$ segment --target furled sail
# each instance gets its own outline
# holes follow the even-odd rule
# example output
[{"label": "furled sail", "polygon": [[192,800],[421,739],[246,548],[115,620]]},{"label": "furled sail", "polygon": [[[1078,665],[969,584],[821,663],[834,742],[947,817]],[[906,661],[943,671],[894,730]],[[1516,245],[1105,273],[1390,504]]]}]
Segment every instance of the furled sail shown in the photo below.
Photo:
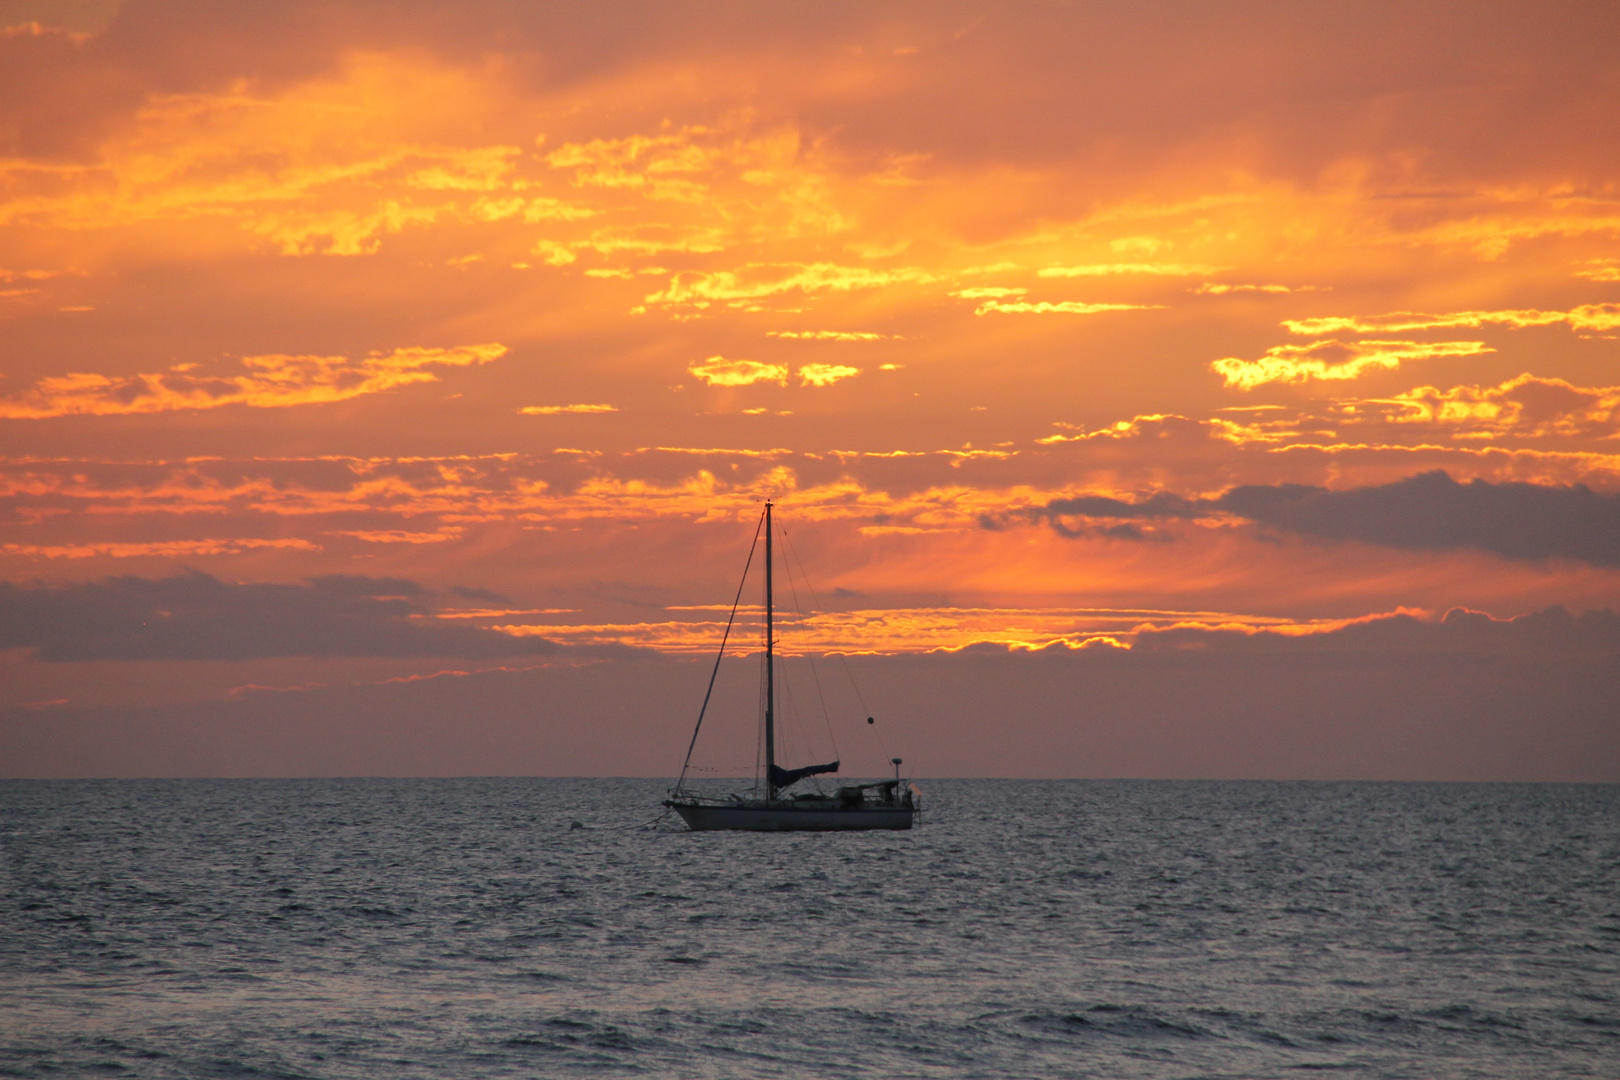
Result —
[{"label": "furled sail", "polygon": [[809,776],[837,772],[841,766],[839,760],[827,764],[807,766],[795,769],[785,769],[773,764],[770,767],[770,781],[775,788],[785,788]]}]

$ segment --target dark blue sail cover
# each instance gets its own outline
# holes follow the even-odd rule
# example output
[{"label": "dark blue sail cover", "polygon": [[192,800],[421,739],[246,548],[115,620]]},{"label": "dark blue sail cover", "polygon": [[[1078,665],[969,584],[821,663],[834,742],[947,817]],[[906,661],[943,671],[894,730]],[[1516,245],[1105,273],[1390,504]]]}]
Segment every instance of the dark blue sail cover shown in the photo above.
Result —
[{"label": "dark blue sail cover", "polygon": [[840,765],[839,760],[827,764],[807,766],[795,769],[786,769],[772,764],[770,770],[770,781],[775,788],[785,788],[804,778],[815,775],[838,772]]}]

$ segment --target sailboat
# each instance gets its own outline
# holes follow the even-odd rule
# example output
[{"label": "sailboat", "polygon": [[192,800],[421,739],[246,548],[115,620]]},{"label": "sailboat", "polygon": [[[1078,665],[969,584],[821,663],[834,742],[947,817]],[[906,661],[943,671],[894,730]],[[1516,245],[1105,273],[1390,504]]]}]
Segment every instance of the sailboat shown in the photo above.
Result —
[{"label": "sailboat", "polygon": [[[680,777],[663,805],[678,814],[692,830],[801,831],[910,830],[918,809],[914,787],[901,785],[901,758],[890,758],[895,770],[895,779],[872,783],[840,786],[832,796],[816,792],[788,793],[792,787],[808,777],[838,772],[841,761],[786,769],[776,764],[776,705],[772,502],[765,502],[761,522],[765,538],[764,628],[765,636],[763,715],[764,781],[749,792],[717,798],[685,790],[685,779],[738,606],[733,607]],[[759,529],[748,557],[751,564]],[[744,582],[749,568],[745,563]]]}]

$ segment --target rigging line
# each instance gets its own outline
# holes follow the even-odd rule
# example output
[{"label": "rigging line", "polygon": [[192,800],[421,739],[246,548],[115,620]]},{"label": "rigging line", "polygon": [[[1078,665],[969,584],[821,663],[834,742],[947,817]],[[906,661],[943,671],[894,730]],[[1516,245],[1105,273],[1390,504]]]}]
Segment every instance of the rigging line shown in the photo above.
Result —
[{"label": "rigging line", "polygon": [[759,653],[759,669],[757,699],[757,714],[760,720],[756,727],[756,754],[753,769],[754,792],[759,792],[761,785],[761,779],[764,772],[764,759],[765,731],[764,718],[769,694],[766,667],[766,651],[763,647]]},{"label": "rigging line", "polygon": [[[830,720],[830,713],[827,708],[818,670],[811,651],[806,654],[828,733],[837,759],[842,757]],[[798,563],[800,575],[812,597],[813,611],[825,611],[816,594],[796,547],[789,538],[786,529],[782,526],[781,532],[785,548],[793,561]],[[788,581],[795,606],[803,619],[804,615],[790,571]],[[865,711],[865,703],[861,700],[861,708]],[[859,690],[856,686],[856,692],[859,700]]]},{"label": "rigging line", "polygon": [[[836,655],[857,698],[863,713],[871,715],[859,685],[849,665],[847,655],[840,650]],[[826,610],[804,570],[802,560],[795,547],[788,538],[784,528],[783,533],[784,545],[792,558],[799,561],[801,574],[818,610]],[[875,727],[871,730],[877,741],[885,759],[892,757],[886,745],[886,741]]]},{"label": "rigging line", "polygon": [[742,577],[728,620],[722,641],[708,685],[680,775],[675,790],[680,791],[690,765],[690,761],[695,745],[712,693],[726,646],[736,615],[754,552],[757,547],[759,533],[764,521],[762,514],[752,541]]},{"label": "rigging line", "polygon": [[[785,548],[792,559],[783,561],[788,570],[787,579],[795,609],[804,624],[810,622],[797,595],[791,568],[791,560],[798,560],[800,576],[809,591],[811,587],[802,560],[790,542],[785,528],[780,528]],[[808,664],[822,713],[825,727],[831,741],[835,759],[842,757],[831,722],[813,651],[808,649],[804,655]]]},{"label": "rigging line", "polygon": [[796,757],[802,762],[808,762],[815,753],[808,735],[801,710],[794,694],[794,681],[783,672],[779,672],[777,680],[778,687],[779,743],[785,751],[784,757]]}]

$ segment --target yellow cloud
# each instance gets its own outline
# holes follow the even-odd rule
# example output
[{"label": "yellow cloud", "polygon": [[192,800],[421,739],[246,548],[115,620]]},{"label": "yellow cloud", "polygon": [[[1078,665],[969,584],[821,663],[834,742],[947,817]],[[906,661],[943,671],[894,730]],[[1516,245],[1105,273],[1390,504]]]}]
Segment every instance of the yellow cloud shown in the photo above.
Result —
[{"label": "yellow cloud", "polygon": [[[1073,649],[1093,647],[1128,648],[1138,634],[1173,628],[1223,629],[1255,632],[1266,629],[1295,634],[1322,633],[1346,622],[1304,621],[1223,612],[1061,607],[893,607],[836,612],[779,613],[784,637],[777,647],[789,655],[816,652],[888,654],[954,651],[976,644],[997,644],[1012,649],[1039,649],[1058,644]],[[490,627],[513,636],[539,636],[576,645],[627,644],[675,653],[710,652],[723,624],[702,617],[631,623],[512,623]],[[859,531],[868,536],[910,536],[936,534],[939,530],[901,526],[868,526]],[[676,606],[665,610],[702,612],[714,609]],[[758,619],[758,608],[747,608],[746,617]],[[492,612],[492,620],[508,613]]]},{"label": "yellow cloud", "polygon": [[693,139],[710,133],[708,128],[692,125],[673,135],[648,136],[637,135],[616,139],[594,139],[586,142],[567,144],[548,154],[545,161],[555,169],[573,169],[576,186],[641,189],[653,199],[692,201],[702,198],[708,187],[692,177],[711,172],[724,153],[716,148],[700,145]]},{"label": "yellow cloud", "polygon": [[276,242],[284,255],[323,254],[345,256],[373,254],[379,249],[383,235],[398,233],[407,226],[432,224],[440,218],[440,211],[434,208],[410,206],[395,200],[388,200],[369,212],[342,210],[269,214],[251,226],[252,230]]},{"label": "yellow cloud", "polygon": [[1608,258],[1600,258],[1587,261],[1584,269],[1578,269],[1573,272],[1577,276],[1601,282],[1620,282],[1620,259]]},{"label": "yellow cloud", "polygon": [[1139,251],[1151,255],[1162,249],[1172,246],[1170,242],[1150,236],[1131,236],[1111,240],[1110,245],[1111,249],[1116,252]]},{"label": "yellow cloud", "polygon": [[0,419],[45,418],[73,415],[116,415],[211,408],[238,403],[263,408],[336,402],[409,384],[438,381],[431,367],[482,365],[507,353],[506,346],[492,343],[451,348],[408,347],[364,357],[263,355],[241,358],[241,372],[211,376],[197,372],[197,365],[183,364],[162,372],[119,377],[77,372],[43,379],[27,392],[0,400]]},{"label": "yellow cloud", "polygon": [[404,178],[407,186],[432,190],[477,191],[501,190],[508,186],[508,176],[513,170],[511,159],[523,153],[520,148],[508,146],[473,147],[459,152],[442,163],[418,170]]},{"label": "yellow cloud", "polygon": [[651,255],[673,252],[683,252],[703,254],[723,251],[726,245],[725,231],[716,227],[687,227],[660,223],[640,226],[614,227],[594,231],[588,238],[572,242],[571,247],[576,250],[592,250],[605,255],[621,253]]},{"label": "yellow cloud", "polygon": [[1265,356],[1255,361],[1227,358],[1214,361],[1209,368],[1224,378],[1226,386],[1247,390],[1270,383],[1301,383],[1313,380],[1351,380],[1375,370],[1394,370],[1405,360],[1476,355],[1495,351],[1480,342],[1455,341],[1450,342],[1372,341],[1342,342],[1333,340],[1305,345],[1280,345],[1267,350]]},{"label": "yellow cloud", "polygon": [[1620,216],[1612,212],[1612,201],[1601,199],[1583,200],[1584,206],[1550,191],[1546,199],[1525,199],[1522,194],[1488,190],[1475,196],[1490,209],[1469,219],[1444,222],[1412,234],[1412,242],[1467,246],[1486,259],[1499,258],[1517,242],[1552,236],[1571,238],[1620,235]]},{"label": "yellow cloud", "polygon": [[541,196],[530,199],[522,207],[522,214],[524,222],[533,223],[544,221],[573,221],[595,216],[600,212],[594,209],[564,202],[553,198]]},{"label": "yellow cloud", "polygon": [[1393,423],[1451,428],[1488,437],[1578,437],[1608,439],[1620,435],[1620,387],[1580,387],[1562,379],[1537,377],[1526,373],[1493,387],[1460,386],[1444,391],[1426,385],[1387,398],[1349,404],[1351,408],[1385,405],[1394,409],[1383,417]]},{"label": "yellow cloud", "polygon": [[821,363],[802,364],[798,369],[801,385],[822,387],[859,374],[860,368],[842,365]]},{"label": "yellow cloud", "polygon": [[1277,284],[1230,284],[1205,282],[1192,292],[1199,295],[1223,295],[1234,293],[1255,292],[1273,294],[1285,294],[1296,291],[1288,286]]},{"label": "yellow cloud", "polygon": [[1191,276],[1216,273],[1228,268],[1197,264],[1106,263],[1069,266],[1051,266],[1038,270],[1037,275],[1043,278],[1069,278],[1091,276],[1129,275]]},{"label": "yellow cloud", "polygon": [[1374,316],[1333,316],[1284,321],[1282,325],[1293,333],[1307,335],[1343,332],[1400,332],[1424,329],[1474,328],[1492,324],[1520,328],[1568,323],[1573,329],[1603,331],[1620,327],[1620,304],[1591,304],[1577,307],[1567,312],[1530,309],[1458,312],[1442,314],[1400,312]]},{"label": "yellow cloud", "polygon": [[788,377],[787,365],[770,364],[749,360],[728,360],[718,355],[689,365],[688,371],[711,386],[744,386],[762,382],[772,382],[785,387]]},{"label": "yellow cloud", "polygon": [[990,300],[980,305],[975,311],[976,316],[991,313],[1060,313],[1089,314],[1113,311],[1162,309],[1165,305],[1150,305],[1111,303],[1089,303],[1072,301],[1052,302],[1005,302]]},{"label": "yellow cloud", "polygon": [[998,299],[1013,296],[1020,296],[1026,294],[1028,289],[1019,287],[971,287],[952,291],[950,295],[965,299]]},{"label": "yellow cloud", "polygon": [[647,295],[647,303],[669,304],[763,298],[795,290],[810,292],[826,290],[843,292],[858,289],[876,288],[905,283],[923,283],[934,280],[934,276],[918,268],[882,270],[825,263],[789,263],[785,264],[751,264],[739,271],[686,271],[674,275],[666,289]]},{"label": "yellow cloud", "polygon": [[541,256],[548,265],[557,266],[564,266],[574,263],[577,259],[577,255],[568,247],[551,240],[542,240],[537,242],[531,250],[533,254]]},{"label": "yellow cloud", "polygon": [[604,413],[609,413],[618,411],[616,406],[609,404],[572,404],[556,406],[531,406],[523,407],[518,410],[523,415],[552,415],[564,413],[581,413],[585,414]]},{"label": "yellow cloud", "polygon": [[767,336],[791,340],[865,341],[896,340],[900,336],[868,332],[842,331],[827,331],[767,331]]}]

